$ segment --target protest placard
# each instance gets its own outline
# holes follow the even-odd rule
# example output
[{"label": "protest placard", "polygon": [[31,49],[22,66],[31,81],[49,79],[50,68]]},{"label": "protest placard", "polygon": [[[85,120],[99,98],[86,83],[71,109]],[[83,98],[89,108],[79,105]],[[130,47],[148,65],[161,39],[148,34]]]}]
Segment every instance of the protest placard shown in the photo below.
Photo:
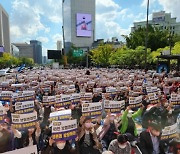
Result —
[{"label": "protest placard", "polygon": [[89,117],[87,116],[91,116],[91,118],[95,118],[101,115],[102,113],[102,103],[100,102],[96,102],[98,103],[83,103],[82,106],[82,116]]},{"label": "protest placard", "polygon": [[72,94],[71,95],[71,101],[72,105],[76,105],[80,104],[80,97],[81,99],[80,93],[74,93]]},{"label": "protest placard", "polygon": [[129,97],[129,106],[132,108],[140,107],[142,104],[142,96],[137,96],[139,97]]},{"label": "protest placard", "polygon": [[24,148],[18,149],[11,151],[3,153],[5,154],[38,154],[37,149],[37,145],[32,145],[34,146],[29,146]]},{"label": "protest placard", "polygon": [[180,106],[180,94],[172,93],[171,96],[170,101],[173,105],[174,106]]},{"label": "protest placard", "polygon": [[5,110],[4,106],[0,106],[0,123],[4,121],[4,118],[7,113]]},{"label": "protest placard", "polygon": [[17,114],[30,113],[34,111],[34,101],[26,101],[22,102],[16,102],[15,105],[15,113]]},{"label": "protest placard", "polygon": [[159,102],[158,98],[156,93],[149,93],[148,96],[149,101],[151,104],[155,104]]},{"label": "protest placard", "polygon": [[117,93],[117,89],[114,87],[106,87],[106,93],[109,94],[110,97],[115,97],[115,96]]},{"label": "protest placard", "polygon": [[179,137],[178,136],[178,130],[177,132],[178,128],[178,126],[176,122],[175,124],[174,124],[170,126],[165,127],[162,131],[161,140],[171,139]]},{"label": "protest placard", "polygon": [[52,124],[52,137],[55,141],[62,140],[68,140],[75,139],[77,136],[77,121],[75,118],[74,120],[62,121],[53,121]]},{"label": "protest placard", "polygon": [[35,96],[33,95],[35,95],[35,91],[24,91],[21,93],[19,93],[16,99],[13,100],[16,101],[20,102],[27,101],[32,101],[33,100],[34,101],[35,100]]},{"label": "protest placard", "polygon": [[82,92],[80,93],[81,99],[82,101],[91,102],[92,102],[93,94],[91,93],[86,93]]},{"label": "protest placard", "polygon": [[106,112],[116,113],[115,114],[121,113],[121,110],[124,109],[125,105],[125,101],[124,100],[122,101],[114,101],[104,100],[104,107]]},{"label": "protest placard", "polygon": [[33,113],[25,114],[13,114],[13,113],[11,114],[12,120],[12,124],[14,124],[14,127],[17,129],[22,130],[20,129],[25,129],[30,128],[35,126],[37,119],[37,112],[31,112]]},{"label": "protest placard", "polygon": [[62,95],[57,96],[59,95],[56,95],[56,102],[54,106],[57,108],[65,107],[69,107],[71,104],[71,95],[70,95],[60,94]]},{"label": "protest placard", "polygon": [[56,102],[56,97],[54,96],[43,96],[43,105],[46,106],[50,106],[55,104]]},{"label": "protest placard", "polygon": [[0,94],[0,101],[10,101],[11,97],[12,99],[13,93],[12,91],[11,91],[2,91]]},{"label": "protest placard", "polygon": [[69,120],[71,117],[71,109],[67,109],[69,110],[63,110],[50,113],[50,121],[66,120]]}]

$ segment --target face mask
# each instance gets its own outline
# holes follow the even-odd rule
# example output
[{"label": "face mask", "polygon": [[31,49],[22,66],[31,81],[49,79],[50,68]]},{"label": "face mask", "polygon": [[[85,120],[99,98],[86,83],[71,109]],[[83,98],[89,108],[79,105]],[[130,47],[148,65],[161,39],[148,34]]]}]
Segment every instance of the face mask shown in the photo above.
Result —
[{"label": "face mask", "polygon": [[57,143],[58,150],[59,149],[61,150],[64,149],[66,142],[63,143],[59,142],[61,143]]},{"label": "face mask", "polygon": [[85,123],[85,127],[88,128],[89,128],[93,125],[90,123]]},{"label": "face mask", "polygon": [[7,107],[5,107],[5,108],[6,113],[9,109],[9,106]]},{"label": "face mask", "polygon": [[172,110],[171,110],[167,113],[172,114]]},{"label": "face mask", "polygon": [[119,148],[123,149],[126,148],[127,144],[126,143],[124,144],[119,144]]}]

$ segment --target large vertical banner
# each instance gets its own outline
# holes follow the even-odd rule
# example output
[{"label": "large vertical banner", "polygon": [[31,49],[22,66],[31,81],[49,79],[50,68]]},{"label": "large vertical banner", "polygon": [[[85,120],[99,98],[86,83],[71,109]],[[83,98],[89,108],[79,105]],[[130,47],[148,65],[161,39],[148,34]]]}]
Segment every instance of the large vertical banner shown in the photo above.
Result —
[{"label": "large vertical banner", "polygon": [[92,18],[91,14],[87,14],[77,13],[76,16],[76,23],[77,21],[76,26],[77,36],[87,37],[91,37],[92,27]]}]

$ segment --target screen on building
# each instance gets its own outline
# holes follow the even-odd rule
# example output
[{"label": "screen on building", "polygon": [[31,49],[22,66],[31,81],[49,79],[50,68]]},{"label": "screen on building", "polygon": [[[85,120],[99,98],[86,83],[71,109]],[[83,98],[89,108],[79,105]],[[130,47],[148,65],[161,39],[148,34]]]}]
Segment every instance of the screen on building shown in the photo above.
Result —
[{"label": "screen on building", "polygon": [[86,37],[91,37],[92,29],[92,18],[91,14],[87,14],[77,13],[76,18],[76,26],[77,36]]},{"label": "screen on building", "polygon": [[59,50],[48,50],[48,59],[61,59],[62,55],[61,56],[61,51]]},{"label": "screen on building", "polygon": [[0,46],[0,52],[4,52],[5,51],[3,46]]}]

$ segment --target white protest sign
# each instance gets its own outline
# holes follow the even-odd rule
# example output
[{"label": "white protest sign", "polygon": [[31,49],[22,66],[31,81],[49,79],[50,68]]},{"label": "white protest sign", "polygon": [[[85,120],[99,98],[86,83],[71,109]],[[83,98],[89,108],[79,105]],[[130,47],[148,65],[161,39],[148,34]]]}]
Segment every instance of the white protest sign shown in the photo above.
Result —
[{"label": "white protest sign", "polygon": [[18,149],[11,151],[3,153],[5,154],[38,154],[37,149],[37,145],[32,145],[34,146],[29,146],[24,148]]},{"label": "white protest sign", "polygon": [[161,140],[170,139],[177,138],[178,136],[178,131],[177,133],[178,127],[177,123],[176,123],[173,125],[165,127],[162,131]]},{"label": "white protest sign", "polygon": [[17,129],[21,129],[28,128],[35,126],[35,124],[37,120],[37,112],[31,112],[33,113],[25,114],[11,114],[12,118],[12,123],[13,123],[15,128]]},{"label": "white protest sign", "polygon": [[69,110],[63,110],[50,113],[50,121],[54,121],[57,120],[55,121],[60,120],[67,120],[71,118],[71,109],[67,109]]},{"label": "white protest sign", "polygon": [[17,114],[26,113],[33,112],[34,108],[34,101],[25,101],[23,102],[16,102],[15,105],[15,110]]},{"label": "white protest sign", "polygon": [[61,121],[53,121],[52,124],[52,138],[57,141],[60,140],[68,140],[75,139],[77,136],[77,119],[73,119],[75,120]]},{"label": "white protest sign", "polygon": [[98,103],[83,103],[82,106],[82,115],[86,117],[88,116],[95,117],[100,116],[102,111],[102,103],[100,102],[96,102]]},{"label": "white protest sign", "polygon": [[125,101],[124,100],[122,101],[114,101],[104,100],[104,107],[106,112],[117,113],[121,113],[121,111],[125,106]]},{"label": "white protest sign", "polygon": [[129,106],[132,108],[138,107],[142,105],[142,96],[137,96],[139,97],[129,97]]}]

